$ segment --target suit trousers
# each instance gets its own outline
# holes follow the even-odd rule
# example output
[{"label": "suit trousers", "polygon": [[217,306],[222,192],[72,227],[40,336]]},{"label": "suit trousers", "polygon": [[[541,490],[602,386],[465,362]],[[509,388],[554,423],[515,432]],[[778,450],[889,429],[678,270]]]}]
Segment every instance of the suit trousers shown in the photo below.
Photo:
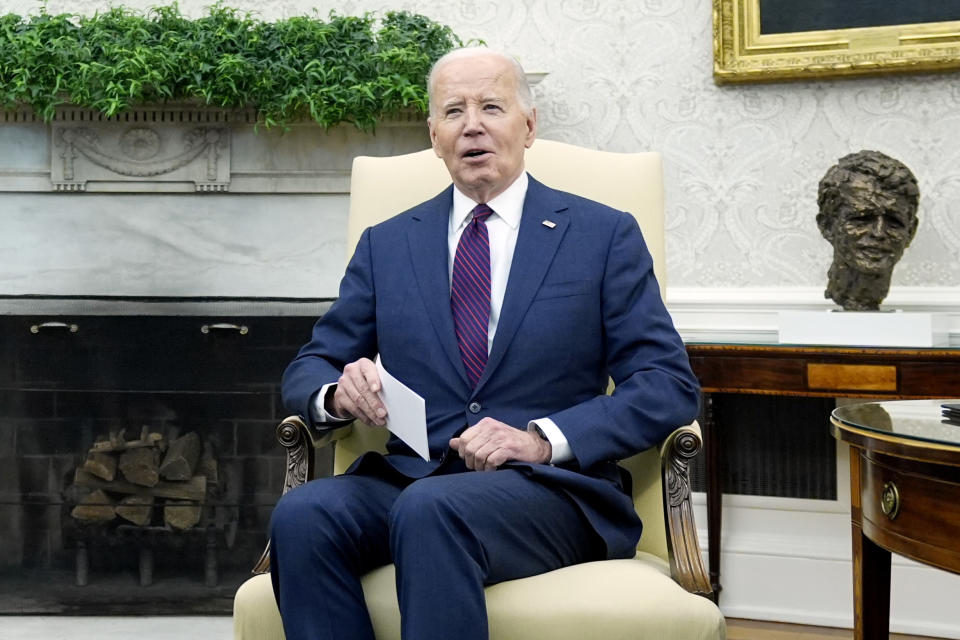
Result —
[{"label": "suit trousers", "polygon": [[403,640],[485,640],[489,637],[483,586],[605,557],[604,544],[572,500],[564,492],[534,480],[518,469],[503,468],[489,472],[462,471],[412,480],[395,475],[386,477],[354,474],[314,480],[288,492],[278,503],[271,518],[271,575],[287,640],[375,640],[373,631],[359,579],[364,573],[391,562],[395,563]]}]

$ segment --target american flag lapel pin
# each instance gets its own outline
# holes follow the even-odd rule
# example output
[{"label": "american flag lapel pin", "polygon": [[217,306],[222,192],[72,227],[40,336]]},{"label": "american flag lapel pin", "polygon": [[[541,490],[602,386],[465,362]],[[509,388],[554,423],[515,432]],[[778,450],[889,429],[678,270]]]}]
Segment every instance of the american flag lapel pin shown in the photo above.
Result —
[{"label": "american flag lapel pin", "polygon": [[546,219],[545,218],[542,222],[543,225],[551,229],[555,228],[557,224],[550,220]]}]

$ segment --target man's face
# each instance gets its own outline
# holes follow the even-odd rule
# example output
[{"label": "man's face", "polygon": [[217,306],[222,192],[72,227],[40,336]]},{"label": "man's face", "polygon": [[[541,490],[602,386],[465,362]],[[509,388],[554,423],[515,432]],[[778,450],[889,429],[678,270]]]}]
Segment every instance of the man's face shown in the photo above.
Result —
[{"label": "man's face", "polygon": [[875,179],[868,176],[859,176],[841,187],[842,201],[836,212],[830,229],[822,229],[825,236],[834,246],[836,254],[853,269],[862,273],[876,275],[891,271],[909,244],[917,228],[917,219],[904,196],[884,191]]},{"label": "man's face", "polygon": [[433,110],[428,122],[432,144],[437,156],[443,159],[454,182],[460,190],[478,202],[487,202],[505,190],[524,170],[524,152],[534,141],[536,130],[536,111],[526,113],[518,99],[515,74],[511,63],[497,55],[491,54],[450,60],[437,70],[432,88]]}]

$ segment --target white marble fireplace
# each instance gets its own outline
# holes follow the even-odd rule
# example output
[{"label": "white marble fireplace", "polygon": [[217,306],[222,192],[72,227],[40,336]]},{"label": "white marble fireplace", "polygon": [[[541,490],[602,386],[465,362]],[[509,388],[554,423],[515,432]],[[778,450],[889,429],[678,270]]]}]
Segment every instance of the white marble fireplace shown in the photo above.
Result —
[{"label": "white marble fireplace", "polygon": [[[372,134],[341,126],[326,132],[313,123],[295,123],[287,130],[254,128],[254,113],[171,106],[138,109],[109,120],[89,111],[66,108],[47,124],[28,112],[0,113],[0,540],[0,613],[229,613],[233,594],[263,550],[270,510],[282,491],[285,459],[273,430],[286,413],[278,396],[281,373],[335,295],[344,266],[350,166],[355,155],[390,155],[421,150],[430,144],[422,116],[386,121]],[[145,428],[170,439],[193,430],[216,454],[219,488],[202,503],[213,514],[201,530],[170,536],[154,518],[134,547],[119,517],[104,523],[78,525],[70,513],[88,494],[76,488],[76,475],[93,443],[124,430],[129,436]],[[131,577],[140,556],[140,583]]]}]

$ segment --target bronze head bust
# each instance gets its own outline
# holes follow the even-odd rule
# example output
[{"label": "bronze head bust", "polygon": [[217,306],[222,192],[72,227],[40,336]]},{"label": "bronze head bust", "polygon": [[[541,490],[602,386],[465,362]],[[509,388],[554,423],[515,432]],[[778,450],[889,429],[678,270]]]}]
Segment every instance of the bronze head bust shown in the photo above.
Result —
[{"label": "bronze head bust", "polygon": [[833,261],[828,272],[828,283],[824,296],[832,299],[845,310],[877,310],[888,292],[893,268],[916,233],[919,192],[916,178],[904,164],[880,152],[865,150],[842,157],[819,182],[817,224],[822,234],[834,247]]}]

